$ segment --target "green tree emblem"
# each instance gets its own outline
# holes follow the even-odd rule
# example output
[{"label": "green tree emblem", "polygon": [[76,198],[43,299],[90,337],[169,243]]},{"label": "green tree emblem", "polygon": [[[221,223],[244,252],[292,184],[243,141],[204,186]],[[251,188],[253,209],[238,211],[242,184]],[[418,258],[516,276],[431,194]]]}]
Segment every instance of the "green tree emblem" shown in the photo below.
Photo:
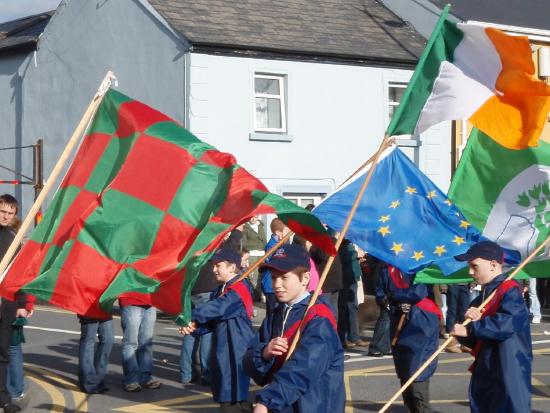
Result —
[{"label": "green tree emblem", "polygon": [[539,233],[537,238],[536,245],[540,245],[548,236],[550,233],[550,210],[546,212],[547,205],[550,205],[550,184],[547,179],[545,182],[534,185],[531,189],[519,194],[515,204],[525,208],[534,207],[536,214],[534,224]]}]

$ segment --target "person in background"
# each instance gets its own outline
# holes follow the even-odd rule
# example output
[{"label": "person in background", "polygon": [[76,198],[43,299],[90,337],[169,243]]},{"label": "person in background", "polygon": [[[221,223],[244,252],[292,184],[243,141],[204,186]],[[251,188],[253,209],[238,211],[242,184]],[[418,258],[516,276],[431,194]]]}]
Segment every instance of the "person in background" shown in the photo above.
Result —
[{"label": "person in background", "polygon": [[[259,216],[256,215],[251,217],[249,221],[244,224],[242,242],[242,248],[250,252],[249,265],[255,264],[264,254],[264,248],[267,242],[265,228]],[[254,297],[255,301],[259,301],[261,294],[261,284],[258,279],[259,277],[259,273],[257,269],[250,274],[249,279],[254,289]]]},{"label": "person in background", "polygon": [[148,304],[139,293],[126,293],[119,297],[119,301],[121,312],[121,323],[123,334],[122,345],[123,385],[124,390],[128,392],[140,392],[143,388],[150,389],[156,389],[160,388],[162,384],[160,381],[153,379],[152,373],[153,365],[153,338],[157,312],[156,308]]},{"label": "person in background", "polygon": [[[15,302],[4,298],[0,302],[0,407],[7,413],[14,413],[22,410],[19,406],[13,403],[12,398],[7,387],[7,380],[9,364],[9,350],[13,333],[13,323],[17,317],[27,318],[29,314],[25,307],[26,303],[26,299],[25,294],[17,293]],[[4,257],[11,244],[15,237],[15,232],[12,227],[13,221],[18,211],[18,202],[12,195],[5,194],[0,197],[0,260]]]},{"label": "person in background", "polygon": [[390,331],[389,298],[384,288],[382,276],[380,275],[382,270],[387,264],[372,257],[377,262],[372,261],[371,264],[373,269],[370,275],[374,280],[375,286],[375,300],[380,309],[380,314],[375,325],[371,342],[369,346],[368,355],[375,357],[381,357],[391,353],[390,340],[391,342]]},{"label": "person in background", "polygon": [[[277,305],[277,301],[272,287],[271,276],[271,272],[267,266],[261,273],[261,288],[266,300],[266,317],[274,311]],[[270,229],[272,233],[270,239],[264,247],[265,252],[269,251],[272,247],[280,241],[289,231],[288,227],[285,225],[283,221],[278,218],[274,218],[270,224]],[[269,256],[264,262],[265,263],[269,262],[270,258]]]},{"label": "person in background", "polygon": [[344,348],[352,348],[358,346],[367,346],[370,344],[360,338],[357,317],[358,304],[357,299],[357,290],[358,282],[361,278],[361,268],[358,259],[358,255],[354,245],[348,239],[344,239],[339,250],[339,256],[341,261],[343,285],[338,298],[338,333]]},{"label": "person in background", "polygon": [[[114,329],[112,315],[104,319],[100,319],[78,315],[78,318],[81,325],[81,334],[79,344],[78,377],[80,389],[84,392],[90,394],[100,394],[110,390],[105,379],[108,369],[109,359],[114,341]],[[99,342],[96,348],[96,336],[98,337]]]}]

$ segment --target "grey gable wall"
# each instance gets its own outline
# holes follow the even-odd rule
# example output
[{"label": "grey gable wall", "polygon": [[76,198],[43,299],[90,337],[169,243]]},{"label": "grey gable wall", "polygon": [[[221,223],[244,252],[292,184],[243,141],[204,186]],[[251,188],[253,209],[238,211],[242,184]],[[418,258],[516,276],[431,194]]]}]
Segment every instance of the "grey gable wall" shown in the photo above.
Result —
[{"label": "grey gable wall", "polygon": [[[0,55],[0,147],[34,144],[37,138],[44,137],[45,177],[46,179],[107,71],[112,69],[118,80],[118,90],[157,108],[180,122],[185,120],[185,54],[188,48],[184,39],[179,38],[159,20],[148,4],[139,0],[65,0],[61,4],[40,39],[35,59],[32,55],[11,57]],[[0,164],[6,165],[32,176],[32,151],[23,149],[19,154],[0,152]],[[29,187],[15,189],[2,184],[0,191],[13,193],[23,201],[23,213],[32,205],[33,189]],[[0,170],[0,179],[14,179],[12,174]]]}]

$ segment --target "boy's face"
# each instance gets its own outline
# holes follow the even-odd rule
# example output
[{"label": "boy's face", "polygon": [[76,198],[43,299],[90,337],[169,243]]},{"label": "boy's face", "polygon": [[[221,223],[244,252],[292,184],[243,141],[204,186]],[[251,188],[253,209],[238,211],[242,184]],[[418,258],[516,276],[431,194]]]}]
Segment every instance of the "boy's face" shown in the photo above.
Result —
[{"label": "boy's face", "polygon": [[230,263],[226,261],[222,261],[214,264],[213,270],[217,281],[225,283],[232,279],[236,274],[236,266],[234,263]]},{"label": "boy's face", "polygon": [[469,275],[480,285],[484,285],[489,283],[494,278],[502,272],[502,268],[501,264],[494,260],[488,260],[481,258],[477,258],[473,260],[468,262],[469,266]]},{"label": "boy's face", "polygon": [[289,272],[283,272],[272,270],[272,284],[275,296],[280,303],[288,303],[300,297],[306,292],[310,277],[309,271],[304,273],[301,280],[298,275],[291,271]]},{"label": "boy's face", "polygon": [[0,226],[8,226],[12,223],[14,218],[17,211],[17,207],[1,202],[0,205]]}]

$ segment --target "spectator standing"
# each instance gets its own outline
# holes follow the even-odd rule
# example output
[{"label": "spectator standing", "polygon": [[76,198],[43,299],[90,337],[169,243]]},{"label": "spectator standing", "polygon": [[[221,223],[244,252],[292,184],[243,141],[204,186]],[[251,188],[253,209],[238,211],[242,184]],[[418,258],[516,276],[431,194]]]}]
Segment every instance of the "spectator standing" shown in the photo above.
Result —
[{"label": "spectator standing", "polygon": [[377,320],[374,328],[372,340],[369,346],[368,355],[376,357],[381,357],[387,354],[391,354],[391,348],[389,304],[389,299],[385,289],[383,279],[380,274],[382,270],[388,264],[376,259],[376,263],[372,262],[373,271],[369,274],[373,278],[375,287],[375,300],[380,309],[380,314]]},{"label": "spectator standing", "polygon": [[[266,300],[266,317],[273,313],[277,305],[277,301],[272,287],[271,274],[269,267],[264,267],[265,268],[261,273],[261,288]],[[264,247],[265,252],[269,251],[272,247],[280,241],[290,231],[283,221],[278,218],[274,218],[270,224],[270,229],[272,233],[270,239]],[[269,256],[264,262],[269,262],[270,258]]]},{"label": "spectator standing", "polygon": [[[25,308],[26,301],[25,294],[17,294],[16,301],[11,301],[4,298],[0,299],[0,407],[7,413],[14,413],[20,411],[20,407],[12,403],[12,399],[7,387],[7,381],[9,362],[9,350],[13,332],[12,323],[18,317],[28,318],[29,314]],[[12,227],[13,221],[16,216],[18,208],[18,202],[14,197],[8,194],[0,195],[0,259],[3,258],[15,237],[15,233]]]},{"label": "spectator standing", "polygon": [[[180,359],[180,371],[182,384],[187,384],[198,381],[204,385],[210,385],[210,369],[212,342],[212,334],[209,332],[200,336],[188,335],[183,335]],[[212,263],[210,260],[201,270],[198,278],[191,295],[192,309],[198,308],[203,304],[211,300],[212,293],[219,285],[214,276]],[[194,361],[198,355],[200,372]]]},{"label": "spectator standing", "polygon": [[[254,215],[244,226],[242,236],[242,248],[247,250],[250,253],[249,262],[250,267],[257,262],[264,254],[264,248],[267,242],[265,228],[258,215]],[[254,289],[254,299],[258,301],[261,294],[261,286],[259,280],[259,273],[257,269],[249,275],[249,279]]]},{"label": "spectator standing", "polygon": [[352,348],[356,346],[368,346],[368,342],[362,340],[359,334],[357,315],[357,292],[358,282],[361,278],[361,270],[356,249],[351,241],[344,239],[339,250],[339,255],[342,267],[342,277],[343,285],[338,298],[338,333],[341,341],[344,348]]},{"label": "spectator standing", "polygon": [[[338,325],[340,321],[338,313],[338,298],[343,286],[343,279],[342,266],[339,254],[337,254],[334,259],[323,285],[323,295],[329,299],[335,311],[335,316],[338,321]],[[319,274],[322,274],[329,257],[329,255],[320,248],[314,245],[312,245],[309,252]],[[333,241],[336,242],[336,239],[333,235]]]},{"label": "spectator standing", "polygon": [[[109,390],[105,379],[108,369],[109,359],[114,341],[114,329],[112,317],[110,316],[106,319],[99,319],[79,315],[78,318],[81,325],[81,334],[79,342],[79,356],[78,369],[79,385],[82,391],[89,394],[98,394],[103,393]],[[96,349],[96,336],[98,339],[98,344]]]},{"label": "spectator standing", "polygon": [[156,308],[148,304],[141,294],[137,293],[127,293],[119,297],[119,301],[121,312],[121,324],[123,332],[122,347],[123,381],[124,390],[128,392],[137,392],[142,390],[142,388],[153,389],[157,389],[161,386],[161,382],[153,379],[152,373],[153,363],[153,339],[154,327],[156,319]]}]

